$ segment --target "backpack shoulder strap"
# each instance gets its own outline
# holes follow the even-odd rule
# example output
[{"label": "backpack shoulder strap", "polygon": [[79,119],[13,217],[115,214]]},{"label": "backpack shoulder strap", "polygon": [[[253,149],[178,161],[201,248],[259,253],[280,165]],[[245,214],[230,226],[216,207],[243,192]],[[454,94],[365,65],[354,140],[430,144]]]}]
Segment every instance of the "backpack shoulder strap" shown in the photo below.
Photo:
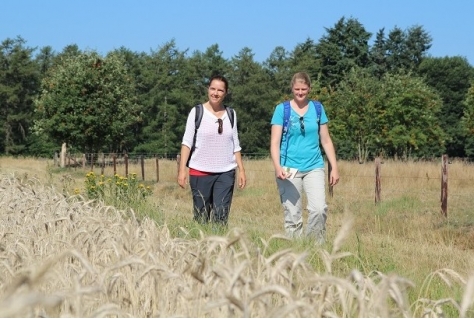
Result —
[{"label": "backpack shoulder strap", "polygon": [[281,146],[281,150],[283,158],[283,164],[287,163],[286,162],[286,156],[288,145],[288,140],[289,136],[286,136],[288,132],[290,117],[291,109],[290,102],[291,101],[287,100],[283,102],[284,111],[283,109],[283,126],[282,131]]},{"label": "backpack shoulder strap", "polygon": [[317,117],[317,121],[319,125],[320,122],[321,115],[322,109],[322,107],[320,102],[316,100],[310,100],[312,101],[316,111]]},{"label": "backpack shoulder strap", "polygon": [[319,135],[320,129],[320,124],[322,108],[322,104],[318,101],[316,100],[311,100],[315,108],[317,116],[318,133]]},{"label": "backpack shoulder strap", "polygon": [[194,107],[195,109],[195,133],[199,128],[202,120],[203,114],[203,106],[202,104],[198,104]]},{"label": "backpack shoulder strap", "polygon": [[290,102],[291,101],[287,100],[283,102],[284,107],[283,126],[283,134],[286,134],[288,130],[291,109]]},{"label": "backpack shoulder strap", "polygon": [[[203,105],[201,104],[199,104],[195,106],[195,130],[196,132],[199,128],[202,120],[203,114]],[[233,108],[228,106],[224,105],[226,111],[232,126],[233,128],[234,126],[234,121],[235,123],[234,116],[234,112]]]},{"label": "backpack shoulder strap", "polygon": [[224,106],[228,116],[231,123],[232,129],[234,126],[234,112],[233,108],[225,105]]},{"label": "backpack shoulder strap", "polygon": [[203,106],[202,104],[198,104],[194,106],[195,112],[195,128],[194,132],[193,141],[190,151],[190,154],[187,161],[186,166],[189,167],[189,162],[191,158],[191,156],[195,149],[196,139],[198,129],[201,123],[201,122],[203,115]]}]

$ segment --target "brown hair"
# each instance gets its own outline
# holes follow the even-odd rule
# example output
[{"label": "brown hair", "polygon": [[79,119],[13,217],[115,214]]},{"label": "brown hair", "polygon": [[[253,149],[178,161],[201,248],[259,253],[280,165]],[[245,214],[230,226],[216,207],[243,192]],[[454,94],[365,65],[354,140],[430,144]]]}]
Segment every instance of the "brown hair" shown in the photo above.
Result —
[{"label": "brown hair", "polygon": [[207,86],[210,86],[213,80],[217,80],[223,82],[225,85],[225,90],[227,94],[228,88],[228,82],[226,78],[224,76],[220,75],[215,75],[211,77],[209,81],[209,85]]},{"label": "brown hair", "polygon": [[306,84],[311,88],[311,80],[309,76],[306,72],[299,72],[294,74],[291,81],[290,86],[292,88],[296,82],[302,82]]}]

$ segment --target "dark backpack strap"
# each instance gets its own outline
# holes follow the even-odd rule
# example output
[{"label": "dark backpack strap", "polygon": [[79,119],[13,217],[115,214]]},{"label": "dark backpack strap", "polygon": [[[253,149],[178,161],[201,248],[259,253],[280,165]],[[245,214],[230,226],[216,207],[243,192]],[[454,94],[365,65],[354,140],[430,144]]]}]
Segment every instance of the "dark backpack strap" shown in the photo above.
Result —
[{"label": "dark backpack strap", "polygon": [[195,109],[195,129],[193,139],[193,144],[191,149],[191,153],[193,152],[195,148],[197,132],[200,126],[202,120],[203,114],[203,105],[201,104],[199,104],[194,107]]},{"label": "dark backpack strap", "polygon": [[311,100],[311,102],[313,102],[316,112],[317,116],[317,120],[318,124],[320,123],[322,108],[322,106],[320,102],[316,100]]},{"label": "dark backpack strap", "polygon": [[288,130],[290,117],[291,110],[290,101],[288,100],[283,102],[284,107],[283,126],[283,134],[286,134]]},{"label": "dark backpack strap", "polygon": [[322,108],[322,104],[319,101],[315,100],[311,100],[315,108],[317,116],[318,131],[318,135],[319,135],[320,129],[320,124]]},{"label": "dark backpack strap", "polygon": [[290,117],[291,110],[290,101],[288,100],[283,102],[284,109],[283,112],[283,119],[282,138],[281,143],[283,143],[283,139],[285,143],[286,144],[281,147],[284,153],[282,154],[284,158],[284,165],[286,162],[286,156],[288,145],[288,138],[289,138],[287,134],[288,132]]},{"label": "dark backpack strap", "polygon": [[195,109],[195,131],[196,133],[199,128],[202,120],[203,114],[203,105],[201,104],[199,104],[194,107]]},{"label": "dark backpack strap", "polygon": [[191,158],[193,151],[194,153],[195,148],[197,133],[201,123],[203,115],[203,105],[201,104],[197,104],[199,105],[194,106],[195,112],[195,128],[194,132],[193,141],[190,151],[190,154],[187,161],[186,166],[190,167],[189,166],[189,162]]},{"label": "dark backpack strap", "polygon": [[[283,134],[286,134],[288,130],[290,115],[291,110],[290,101],[285,101],[283,102],[284,106],[284,111],[283,130]],[[318,124],[319,125],[321,117],[322,107],[321,103],[319,101],[315,100],[311,100],[315,108],[317,116],[317,120]]]},{"label": "dark backpack strap", "polygon": [[232,128],[234,127],[234,112],[233,108],[225,105],[224,106],[230,121]]}]

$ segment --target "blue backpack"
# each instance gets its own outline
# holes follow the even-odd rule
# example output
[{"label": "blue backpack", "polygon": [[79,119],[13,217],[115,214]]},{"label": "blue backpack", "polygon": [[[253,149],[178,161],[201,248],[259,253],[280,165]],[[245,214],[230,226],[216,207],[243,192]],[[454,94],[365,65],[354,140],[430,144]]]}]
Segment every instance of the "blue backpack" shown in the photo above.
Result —
[{"label": "blue backpack", "polygon": [[[291,101],[287,100],[283,102],[284,108],[283,129],[282,133],[282,137],[285,136],[285,146],[281,148],[284,150],[284,156],[286,162],[286,154],[288,146],[288,138],[287,136],[289,125],[291,109],[290,102]],[[320,121],[322,109],[322,104],[318,101],[314,100],[310,100],[313,104],[315,108],[317,116],[318,129],[318,133],[319,135]],[[283,137],[282,140],[283,142]]]}]

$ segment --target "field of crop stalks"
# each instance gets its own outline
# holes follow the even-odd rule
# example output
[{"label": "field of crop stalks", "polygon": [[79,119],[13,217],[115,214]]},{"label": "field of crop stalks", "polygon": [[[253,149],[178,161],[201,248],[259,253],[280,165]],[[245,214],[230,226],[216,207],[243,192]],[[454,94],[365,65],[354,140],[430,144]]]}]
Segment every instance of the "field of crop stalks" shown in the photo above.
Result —
[{"label": "field of crop stalks", "polygon": [[[192,228],[190,223],[180,225],[175,219],[162,216],[160,220],[142,215],[138,216],[133,209],[118,209],[103,202],[86,198],[84,194],[67,194],[53,183],[48,183],[38,174],[0,173],[0,317],[446,317],[473,317],[474,289],[473,249],[453,247],[453,235],[433,217],[427,222],[444,230],[422,242],[421,232],[409,234],[404,229],[388,231],[383,222],[404,223],[393,216],[386,220],[386,211],[399,209],[396,200],[374,212],[361,211],[365,224],[358,215],[340,212],[331,217],[329,244],[316,247],[303,241],[293,242],[276,231],[267,235],[269,225],[262,224],[251,232],[244,226],[251,208],[239,203],[252,197],[253,191],[237,193],[235,211],[240,213],[241,219],[234,216],[228,229],[215,233],[207,229]],[[180,210],[176,203],[184,191],[167,186],[155,188],[155,197],[168,191],[166,199],[160,199],[156,204],[163,213]],[[248,165],[250,185],[261,189],[264,178],[251,179],[263,169]],[[340,202],[333,198],[331,204],[336,207],[346,207],[349,194],[339,194]],[[404,236],[410,238],[411,245],[431,250],[422,254],[408,244],[399,241]],[[404,254],[412,263],[397,264],[397,254]],[[356,197],[352,208],[366,209]],[[430,219],[425,212],[418,222]],[[441,262],[438,253],[444,254],[447,262]],[[350,170],[342,164],[341,173]],[[371,224],[374,229],[363,232]],[[413,268],[418,264],[420,272]]]}]

